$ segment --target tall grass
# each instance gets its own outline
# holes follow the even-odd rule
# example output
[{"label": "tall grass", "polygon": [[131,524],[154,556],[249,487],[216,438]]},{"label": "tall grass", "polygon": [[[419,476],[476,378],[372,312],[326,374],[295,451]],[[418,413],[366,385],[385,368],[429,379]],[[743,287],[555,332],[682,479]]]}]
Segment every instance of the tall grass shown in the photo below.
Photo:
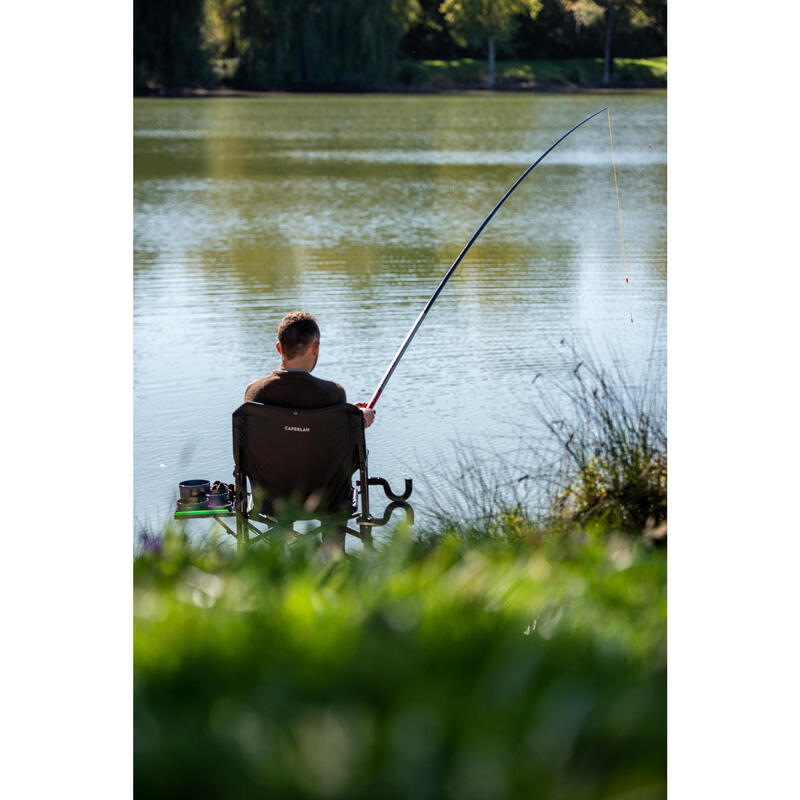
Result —
[{"label": "tall grass", "polygon": [[438,487],[432,489],[428,511],[444,528],[481,535],[514,518],[526,529],[563,530],[571,524],[584,525],[602,521],[606,530],[663,539],[666,534],[667,504],[667,448],[665,379],[663,362],[657,358],[654,344],[645,368],[635,376],[625,361],[612,353],[600,356],[596,347],[585,341],[572,344],[562,340],[565,368],[557,374],[534,377],[530,405],[539,425],[525,427],[516,420],[514,438],[505,452],[484,452],[473,443],[457,443],[453,454],[439,465]]},{"label": "tall grass", "polygon": [[420,505],[420,512],[435,521],[436,528],[454,532],[460,530],[466,536],[473,528],[481,538],[510,513],[518,513],[531,520],[540,518],[542,487],[547,484],[548,473],[536,462],[536,451],[530,441],[513,442],[496,431],[483,448],[473,440],[455,441],[451,450],[440,453],[438,462],[432,470],[435,480],[427,487],[426,498]]},{"label": "tall grass", "polygon": [[667,455],[666,400],[663,369],[652,353],[643,376],[633,379],[623,359],[613,358],[611,367],[604,366],[588,346],[570,347],[572,367],[564,378],[538,384],[535,407],[550,436],[543,444],[542,457],[550,460],[552,513],[580,524],[602,519],[613,528],[635,535],[660,528],[667,520]]}]

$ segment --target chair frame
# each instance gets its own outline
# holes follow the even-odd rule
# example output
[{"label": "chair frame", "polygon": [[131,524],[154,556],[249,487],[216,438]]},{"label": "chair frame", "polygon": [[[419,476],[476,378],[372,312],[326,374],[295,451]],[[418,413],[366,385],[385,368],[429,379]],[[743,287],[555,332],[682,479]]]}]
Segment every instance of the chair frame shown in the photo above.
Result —
[{"label": "chair frame", "polygon": [[[356,483],[361,507],[359,513],[358,504],[348,513],[334,520],[337,530],[357,537],[367,546],[371,546],[373,529],[387,524],[395,510],[399,508],[405,510],[407,522],[414,524],[413,508],[406,502],[413,491],[413,481],[406,477],[403,494],[394,493],[386,479],[369,477],[365,436],[363,426],[357,442],[359,479]],[[248,491],[248,477],[241,466],[244,462],[240,447],[234,445],[234,495],[232,509],[208,510],[196,513],[197,516],[211,517],[237,541],[237,548],[242,549],[259,540],[273,539],[279,535],[290,536],[296,534],[292,527],[295,520],[283,522],[272,516],[255,511],[251,503],[252,493]],[[381,486],[389,502],[380,518],[375,517],[370,513],[369,486]],[[235,516],[235,531],[224,522],[224,517]],[[357,530],[348,524],[352,521],[357,525]],[[257,525],[267,526],[264,531]],[[318,533],[319,527],[311,532]],[[325,531],[325,522],[321,527]]]},{"label": "chair frame", "polygon": [[[413,481],[409,478],[404,479],[404,490],[402,494],[394,493],[386,479],[369,477],[365,440],[363,435],[358,444],[358,470],[360,478],[356,483],[361,507],[345,517],[340,529],[360,539],[367,547],[372,541],[371,528],[385,526],[389,521],[394,511],[399,508],[405,510],[407,522],[414,524],[413,508],[406,502],[413,491]],[[240,455],[236,452],[234,471],[235,486],[233,507],[236,520],[236,532],[227,527],[218,516],[215,520],[236,538],[238,547],[243,548],[259,540],[273,538],[277,534],[286,534],[292,532],[292,522],[281,522],[276,518],[250,509],[251,493],[247,491],[247,477],[239,466],[242,462]],[[384,510],[382,517],[376,518],[370,512],[369,486],[381,486],[390,502]],[[353,520],[359,529],[354,529],[347,524]],[[261,530],[254,523],[268,526],[266,530]]]}]

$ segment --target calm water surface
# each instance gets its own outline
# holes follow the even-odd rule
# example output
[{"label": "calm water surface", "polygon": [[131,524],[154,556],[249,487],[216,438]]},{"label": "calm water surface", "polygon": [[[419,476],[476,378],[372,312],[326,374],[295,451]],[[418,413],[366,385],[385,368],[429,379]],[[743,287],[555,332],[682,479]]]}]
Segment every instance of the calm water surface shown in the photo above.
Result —
[{"label": "calm water surface", "polygon": [[230,414],[240,404],[246,384],[279,366],[274,347],[278,322],[286,311],[301,309],[315,313],[323,333],[317,375],[343,383],[351,401],[368,399],[417,315],[460,250],[509,185],[561,134],[604,104],[611,107],[630,285],[625,283],[606,115],[601,115],[568,137],[526,180],[482,234],[435,305],[379,401],[377,423],[367,432],[371,471],[401,486],[404,475],[415,478],[415,506],[445,502],[460,456],[480,451],[488,474],[508,463],[509,453],[529,436],[535,421],[531,383],[537,373],[554,378],[570,367],[559,341],[590,338],[601,349],[613,349],[632,375],[641,374],[653,354],[658,365],[666,361],[666,93],[551,95],[520,93],[432,96],[326,96],[134,101],[134,300],[135,528],[159,529],[172,513],[180,479],[232,480]]}]

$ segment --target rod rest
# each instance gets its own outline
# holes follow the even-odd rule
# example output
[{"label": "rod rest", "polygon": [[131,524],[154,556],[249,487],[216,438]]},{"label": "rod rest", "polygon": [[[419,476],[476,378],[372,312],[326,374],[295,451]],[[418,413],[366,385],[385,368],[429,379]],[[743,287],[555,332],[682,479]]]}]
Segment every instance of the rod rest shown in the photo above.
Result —
[{"label": "rod rest", "polygon": [[406,517],[406,522],[412,526],[414,523],[414,512],[412,506],[404,501],[400,500],[394,500],[386,507],[382,518],[376,518],[371,516],[367,518],[360,516],[356,519],[357,524],[372,527],[380,527],[386,525],[389,521],[395,509],[401,508],[405,511]]},{"label": "rod rest", "polygon": [[[368,486],[382,486],[387,498],[393,501],[402,502],[408,499],[412,493],[413,485],[413,479],[405,478],[405,489],[403,494],[399,495],[393,492],[387,480],[383,478],[378,478],[370,477],[368,480]],[[357,484],[360,486],[362,482],[358,481]]]}]

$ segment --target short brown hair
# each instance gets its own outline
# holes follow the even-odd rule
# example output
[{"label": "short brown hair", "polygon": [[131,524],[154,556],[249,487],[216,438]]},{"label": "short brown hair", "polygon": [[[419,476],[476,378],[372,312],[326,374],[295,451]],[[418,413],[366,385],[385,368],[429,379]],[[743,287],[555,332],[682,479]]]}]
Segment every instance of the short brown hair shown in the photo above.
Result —
[{"label": "short brown hair", "polygon": [[304,353],[315,339],[320,339],[320,331],[314,316],[306,312],[294,311],[286,315],[281,321],[278,328],[278,337],[281,347],[282,355],[287,359],[292,359]]}]

